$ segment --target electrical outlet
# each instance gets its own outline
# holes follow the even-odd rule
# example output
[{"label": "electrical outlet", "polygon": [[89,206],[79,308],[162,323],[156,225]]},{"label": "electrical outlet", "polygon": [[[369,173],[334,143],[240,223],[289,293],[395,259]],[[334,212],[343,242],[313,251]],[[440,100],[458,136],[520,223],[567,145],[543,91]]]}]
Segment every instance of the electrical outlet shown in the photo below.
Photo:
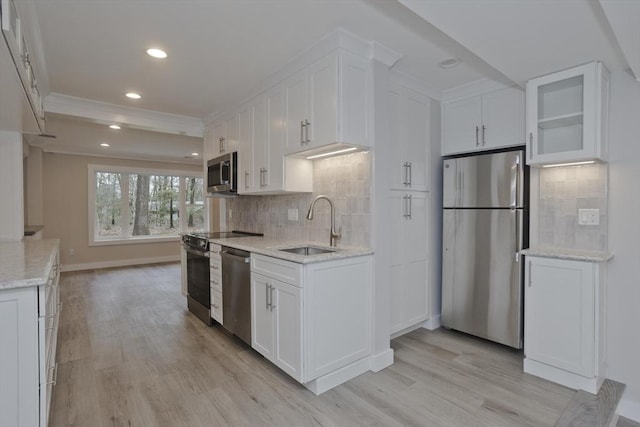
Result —
[{"label": "electrical outlet", "polygon": [[599,209],[578,209],[578,220],[579,225],[599,225]]},{"label": "electrical outlet", "polygon": [[231,218],[233,217],[233,211],[231,209],[228,211],[228,215],[230,219]]},{"label": "electrical outlet", "polygon": [[288,220],[293,221],[298,221],[298,209],[288,209]]},{"label": "electrical outlet", "polygon": [[69,249],[68,254],[69,252],[69,256],[74,256],[75,254],[75,249]]}]

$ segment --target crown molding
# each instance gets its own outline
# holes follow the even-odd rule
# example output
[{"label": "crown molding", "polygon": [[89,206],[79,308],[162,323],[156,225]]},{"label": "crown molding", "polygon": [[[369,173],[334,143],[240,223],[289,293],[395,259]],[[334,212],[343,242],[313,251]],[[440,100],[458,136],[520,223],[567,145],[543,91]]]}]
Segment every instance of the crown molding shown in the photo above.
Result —
[{"label": "crown molding", "polygon": [[396,51],[378,42],[373,41],[369,43],[369,59],[374,60],[381,62],[391,68],[404,56]]},{"label": "crown molding", "polygon": [[45,99],[44,104],[45,112],[84,118],[100,124],[111,124],[115,123],[136,129],[203,138],[203,123],[201,119],[160,112],[129,107],[55,93],[50,93]]},{"label": "crown molding", "polygon": [[441,100],[443,103],[473,97],[503,89],[510,87],[518,87],[514,84],[509,85],[501,82],[489,79],[480,79],[454,88],[448,89],[443,91]]}]

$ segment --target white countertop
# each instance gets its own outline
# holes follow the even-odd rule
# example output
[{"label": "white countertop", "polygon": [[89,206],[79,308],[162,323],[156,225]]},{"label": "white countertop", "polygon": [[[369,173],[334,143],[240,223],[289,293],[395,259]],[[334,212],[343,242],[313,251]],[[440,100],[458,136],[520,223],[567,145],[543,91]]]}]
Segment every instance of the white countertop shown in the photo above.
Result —
[{"label": "white countertop", "polygon": [[[268,256],[298,263],[303,264],[327,261],[373,254],[372,250],[368,248],[343,246],[331,247],[325,243],[312,242],[308,241],[287,241],[279,239],[274,239],[266,237],[236,237],[232,238],[210,239],[210,242],[217,244]],[[335,251],[329,253],[305,256],[281,251],[277,249],[292,248],[302,246],[309,246],[329,249]]]},{"label": "white countertop", "polygon": [[587,251],[575,249],[568,249],[548,247],[536,247],[532,248],[521,250],[521,254],[534,256],[582,261],[595,262],[605,262],[613,258],[613,254],[607,252],[591,251]]},{"label": "white countertop", "polygon": [[17,242],[4,242],[0,243],[0,290],[43,285],[47,282],[51,270],[55,262],[55,255],[60,243],[59,239],[45,239],[43,240],[25,240]]}]

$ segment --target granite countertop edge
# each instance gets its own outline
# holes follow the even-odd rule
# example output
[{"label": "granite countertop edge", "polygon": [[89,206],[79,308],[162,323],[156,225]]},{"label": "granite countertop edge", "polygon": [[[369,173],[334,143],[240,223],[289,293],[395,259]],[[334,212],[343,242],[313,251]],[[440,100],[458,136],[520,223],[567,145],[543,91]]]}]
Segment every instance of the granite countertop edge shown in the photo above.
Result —
[{"label": "granite countertop edge", "polygon": [[[374,253],[371,249],[362,247],[339,246],[335,247],[331,247],[324,243],[297,240],[293,241],[263,237],[242,237],[211,239],[209,242],[271,257],[302,264],[306,264],[336,260],[360,256],[370,255]],[[309,246],[330,249],[336,251],[329,253],[305,256],[281,251],[279,249],[293,248],[300,246]]]},{"label": "granite countertop edge", "polygon": [[609,252],[592,251],[547,247],[535,247],[522,250],[520,254],[525,255],[563,259],[580,261],[599,262],[606,262],[613,258],[613,254]]},{"label": "granite countertop edge", "polygon": [[60,247],[60,239],[43,239],[41,240],[24,240],[16,242],[4,242],[0,243],[0,284],[0,291],[38,286],[46,284],[49,278],[49,273],[54,268],[56,250]]}]

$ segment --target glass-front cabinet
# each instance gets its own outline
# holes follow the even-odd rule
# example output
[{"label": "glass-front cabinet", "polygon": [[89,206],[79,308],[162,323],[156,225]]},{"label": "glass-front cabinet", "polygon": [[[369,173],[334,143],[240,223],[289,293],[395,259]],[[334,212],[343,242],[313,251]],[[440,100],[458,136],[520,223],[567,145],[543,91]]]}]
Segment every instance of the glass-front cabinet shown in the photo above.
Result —
[{"label": "glass-front cabinet", "polygon": [[533,79],[527,82],[526,90],[527,104],[527,163],[532,166],[597,160],[606,161],[609,85],[609,74],[601,62],[594,62]]}]

